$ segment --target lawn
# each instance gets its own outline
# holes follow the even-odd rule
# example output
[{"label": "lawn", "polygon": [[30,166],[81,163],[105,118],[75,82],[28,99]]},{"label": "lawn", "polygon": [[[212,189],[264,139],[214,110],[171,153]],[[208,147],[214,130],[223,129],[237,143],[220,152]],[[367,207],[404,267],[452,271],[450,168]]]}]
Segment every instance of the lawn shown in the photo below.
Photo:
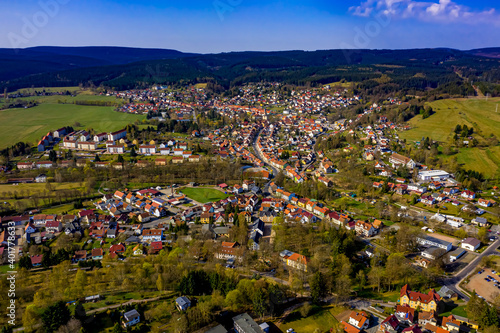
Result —
[{"label": "lawn", "polygon": [[329,332],[331,328],[333,328],[338,325],[338,320],[333,316],[339,311],[334,307],[323,307],[313,306],[313,307],[309,316],[305,318],[302,318],[299,310],[296,310],[289,315],[281,325],[280,329],[284,331],[289,328],[293,328],[296,332],[300,333],[305,332],[315,332],[316,328],[321,332]]},{"label": "lawn", "polygon": [[79,122],[81,126],[74,129],[92,128],[97,132],[106,132],[115,131],[123,128],[128,124],[133,123],[137,120],[144,120],[145,116],[135,115],[115,112],[113,107],[86,106],[70,104],[45,104],[41,104],[35,107],[26,109],[10,109],[0,111],[0,149],[14,144],[20,141],[35,143],[44,135],[48,132],[52,131],[64,126],[73,126],[75,122]]},{"label": "lawn", "polygon": [[368,298],[382,301],[387,302],[397,302],[400,296],[399,290],[380,293],[378,293],[370,288],[371,289],[365,289],[362,291],[357,293],[358,298],[359,297]]},{"label": "lawn", "polygon": [[226,198],[230,196],[218,190],[210,188],[184,188],[180,191],[190,198],[198,202],[203,203],[218,201]]},{"label": "lawn", "polygon": [[[1,265],[0,268],[0,274],[5,274],[9,271],[12,271],[12,269],[11,269],[9,264],[4,264],[6,265]],[[19,265],[18,263],[15,263],[14,266],[15,267],[13,271],[16,271]]]},{"label": "lawn", "polygon": [[[61,214],[64,212],[72,213],[72,212],[74,209],[74,205],[72,204],[64,204],[62,205],[58,205],[47,209],[43,209],[43,213],[46,214]],[[79,210],[75,210],[75,212],[77,211]]]},{"label": "lawn", "polygon": [[496,105],[500,102],[500,98],[492,98],[487,101],[484,99],[454,99],[440,100],[428,103],[436,113],[424,120],[420,114],[408,122],[412,126],[412,130],[401,132],[399,137],[412,141],[419,141],[423,137],[428,137],[443,142],[450,136],[457,124],[463,125],[465,124],[469,127],[474,127],[475,131],[480,130],[483,136],[486,136],[500,132],[500,113],[495,112]]},{"label": "lawn", "polygon": [[465,317],[467,317],[466,306],[467,305],[461,305],[463,306],[458,306],[454,308],[450,311],[441,314],[442,317],[448,316],[451,314],[458,316]]}]

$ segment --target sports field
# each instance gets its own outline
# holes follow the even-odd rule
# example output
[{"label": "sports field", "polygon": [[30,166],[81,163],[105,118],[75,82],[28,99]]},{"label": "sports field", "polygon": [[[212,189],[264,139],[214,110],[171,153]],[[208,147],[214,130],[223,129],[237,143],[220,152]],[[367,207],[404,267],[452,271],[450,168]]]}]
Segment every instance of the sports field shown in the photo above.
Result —
[{"label": "sports field", "polygon": [[209,188],[190,188],[186,187],[181,190],[181,192],[190,198],[196,201],[201,203],[205,203],[212,202],[227,198],[229,196],[218,190]]},{"label": "sports field", "polygon": [[135,115],[115,112],[113,107],[85,106],[70,104],[53,104],[45,103],[32,108],[24,109],[9,109],[0,111],[0,148],[4,148],[20,141],[35,143],[44,135],[48,132],[52,131],[64,126],[73,126],[75,122],[79,122],[81,127],[74,129],[88,128],[92,128],[97,132],[105,132],[116,131],[137,120],[144,120],[145,116]]}]

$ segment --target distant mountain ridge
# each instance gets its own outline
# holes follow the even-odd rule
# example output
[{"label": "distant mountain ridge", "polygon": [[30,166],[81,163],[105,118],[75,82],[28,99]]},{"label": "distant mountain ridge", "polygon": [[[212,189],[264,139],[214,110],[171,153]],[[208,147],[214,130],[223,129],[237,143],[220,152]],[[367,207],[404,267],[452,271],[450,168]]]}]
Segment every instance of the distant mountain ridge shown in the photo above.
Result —
[{"label": "distant mountain ridge", "polygon": [[365,83],[368,87],[375,87],[379,79],[386,83],[386,90],[410,89],[424,90],[433,89],[439,86],[466,82],[456,74],[461,72],[463,77],[476,81],[481,77],[487,77],[490,82],[500,82],[500,56],[500,48],[492,48],[463,51],[445,48],[397,50],[356,50],[278,51],[262,52],[254,51],[211,54],[196,54],[164,49],[148,49],[117,47],[36,47],[25,49],[0,49],[0,88],[7,87],[9,91],[27,87],[71,86],[90,83],[116,89],[127,89],[155,84],[168,84],[180,82],[213,82],[228,87],[250,81],[276,81],[294,84],[323,84],[342,80]]},{"label": "distant mountain ridge", "polygon": [[486,57],[491,58],[500,58],[500,47],[494,48],[496,47],[491,47],[493,48],[488,48],[476,49],[468,51],[467,52],[474,55]]},{"label": "distant mountain ridge", "polygon": [[0,49],[0,81],[5,81],[29,75],[81,68],[124,64],[141,61],[164,59],[172,59],[193,56],[194,54],[167,49],[154,49],[119,47],[102,47],[98,46],[80,47],[39,46],[30,48],[20,49],[8,49],[4,48]]}]

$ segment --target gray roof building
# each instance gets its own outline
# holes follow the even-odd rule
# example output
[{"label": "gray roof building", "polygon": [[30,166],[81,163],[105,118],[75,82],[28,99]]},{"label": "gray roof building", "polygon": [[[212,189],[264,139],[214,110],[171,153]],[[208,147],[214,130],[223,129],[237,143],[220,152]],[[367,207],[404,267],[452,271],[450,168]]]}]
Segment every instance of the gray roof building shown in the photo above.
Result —
[{"label": "gray roof building", "polygon": [[233,316],[234,327],[236,332],[239,333],[262,333],[263,331],[259,325],[246,313],[244,313],[234,317]]}]

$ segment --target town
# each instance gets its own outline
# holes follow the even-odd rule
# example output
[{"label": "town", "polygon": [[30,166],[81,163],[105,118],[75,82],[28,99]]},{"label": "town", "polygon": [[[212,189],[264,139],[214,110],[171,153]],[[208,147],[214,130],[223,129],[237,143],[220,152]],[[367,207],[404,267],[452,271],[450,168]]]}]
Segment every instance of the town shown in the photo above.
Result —
[{"label": "town", "polygon": [[[499,324],[496,309],[500,302],[500,214],[497,183],[486,181],[485,176],[436,157],[441,143],[428,137],[416,142],[402,138],[412,127],[395,115],[393,110],[419,108],[416,100],[391,97],[377,103],[367,103],[350,89],[332,84],[313,89],[274,83],[249,83],[218,95],[204,85],[191,85],[175,89],[158,85],[145,89],[98,92],[94,95],[125,101],[115,108],[115,114],[148,115],[146,120],[103,132],[71,123],[44,134],[37,143],[5,158],[2,164],[0,257],[5,265],[12,250],[15,254],[24,310],[19,326],[29,331],[57,321],[47,313],[69,308],[64,324],[69,332],[78,327],[106,327],[115,332],[123,330],[167,332],[307,332],[307,321],[318,320],[322,328],[317,331],[445,333],[484,331]],[[475,138],[474,131],[460,126],[456,133],[471,144]],[[16,238],[13,251],[8,244],[8,225],[16,225]]]}]

